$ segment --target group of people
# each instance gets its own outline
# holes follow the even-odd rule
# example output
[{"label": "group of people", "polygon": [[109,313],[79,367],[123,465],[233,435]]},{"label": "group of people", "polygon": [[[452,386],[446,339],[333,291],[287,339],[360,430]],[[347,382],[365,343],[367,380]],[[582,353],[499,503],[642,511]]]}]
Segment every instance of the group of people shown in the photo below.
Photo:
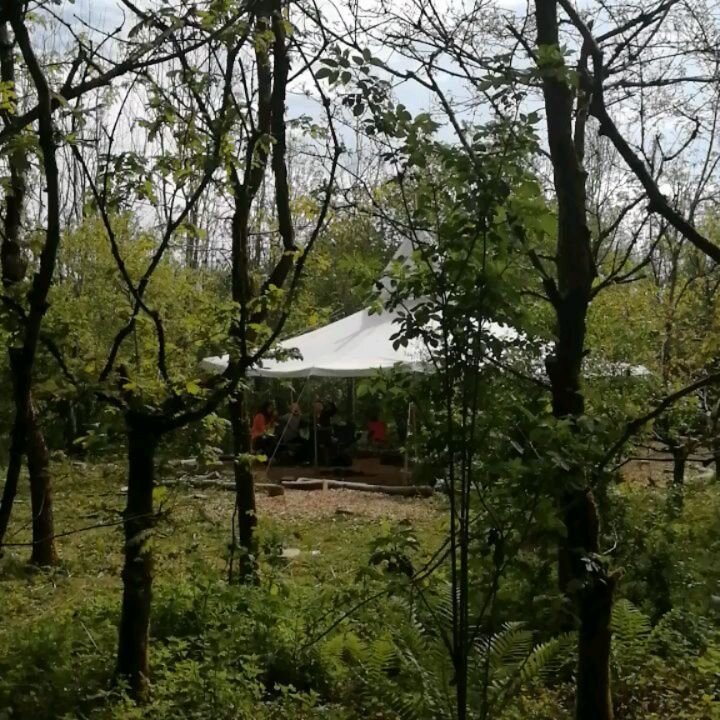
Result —
[{"label": "group of people", "polygon": [[[283,417],[279,417],[272,402],[268,401],[262,405],[254,416],[251,427],[251,446],[253,451],[258,454],[263,454],[269,457],[274,454],[279,442],[285,442],[304,441],[307,437],[305,433],[305,423],[299,403],[291,403],[289,413]],[[281,431],[278,437],[278,427]]]},{"label": "group of people", "polygon": [[[270,400],[263,404],[253,418],[251,429],[252,451],[270,458],[280,452],[289,457],[295,462],[300,464],[311,461],[314,455],[313,443],[317,441],[317,455],[322,464],[349,464],[349,456],[347,452],[356,440],[355,426],[351,423],[342,422],[338,417],[338,410],[334,402],[315,400],[311,417],[304,415],[298,402],[291,403],[287,413],[279,417],[273,404]],[[387,430],[386,424],[374,414],[367,424],[367,436],[370,444],[384,446],[386,442]],[[313,421],[315,425],[315,437],[313,437]]]}]

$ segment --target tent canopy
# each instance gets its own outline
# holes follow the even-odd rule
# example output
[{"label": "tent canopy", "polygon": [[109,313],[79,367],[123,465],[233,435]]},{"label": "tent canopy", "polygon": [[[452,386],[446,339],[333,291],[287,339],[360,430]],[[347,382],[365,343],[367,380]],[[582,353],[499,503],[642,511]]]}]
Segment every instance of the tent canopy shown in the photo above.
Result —
[{"label": "tent canopy", "polygon": [[[429,370],[429,356],[421,341],[409,343],[407,347],[394,348],[391,338],[398,332],[397,313],[387,310],[377,314],[370,314],[369,309],[365,309],[320,328],[278,343],[280,350],[295,352],[301,356],[283,360],[264,359],[261,366],[250,369],[249,375],[273,378],[328,377],[364,377],[373,375],[380,370],[398,369],[407,372],[424,372]],[[228,363],[228,355],[220,357],[208,357],[201,362],[201,368],[211,372],[224,372]],[[510,339],[517,334],[510,328],[491,323],[487,330],[500,339]]]},{"label": "tent canopy", "polygon": [[[393,347],[392,337],[399,331],[398,312],[386,309],[374,314],[367,308],[322,327],[278,343],[278,350],[292,353],[293,357],[282,360],[263,359],[259,365],[249,369],[248,375],[259,377],[278,378],[330,377],[339,378],[368,377],[381,370],[397,369],[406,372],[427,372],[432,370],[429,354],[421,340],[411,342],[405,347]],[[621,363],[606,364],[595,371],[598,375],[626,375],[641,376],[650,372],[642,366],[636,367]],[[490,322],[483,329],[498,341],[509,344],[521,337],[520,333],[511,327]],[[223,373],[228,365],[228,355],[204,358],[199,365],[207,372]],[[393,259],[409,263],[413,250],[412,240],[406,239],[397,250]],[[380,281],[382,299],[387,295],[389,265]]]},{"label": "tent canopy", "polygon": [[[296,357],[284,360],[264,359],[261,366],[250,369],[249,374],[254,376],[280,378],[321,377],[362,377],[371,375],[380,370],[397,367],[405,371],[422,372],[425,367],[424,354],[421,347],[411,346],[394,348],[390,338],[399,328],[394,323],[396,313],[386,312],[371,315],[366,309],[327,325],[293,338],[278,343],[280,350],[293,351]],[[227,366],[228,355],[204,359],[200,365],[206,370],[222,372]]]}]

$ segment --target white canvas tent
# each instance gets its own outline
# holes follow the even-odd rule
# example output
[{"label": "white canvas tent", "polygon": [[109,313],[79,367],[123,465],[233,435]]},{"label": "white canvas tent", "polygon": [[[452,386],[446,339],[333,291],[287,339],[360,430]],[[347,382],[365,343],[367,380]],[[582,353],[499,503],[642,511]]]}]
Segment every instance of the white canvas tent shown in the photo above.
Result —
[{"label": "white canvas tent", "polygon": [[[384,312],[372,315],[365,309],[327,325],[279,343],[280,350],[295,351],[301,357],[284,360],[263,360],[262,365],[251,369],[250,375],[274,378],[330,377],[346,378],[370,376],[377,371],[397,367],[405,371],[420,372],[426,368],[422,346],[394,347],[390,337],[398,331],[395,312]],[[222,372],[227,366],[228,356],[212,357],[202,361],[202,367],[209,371]]]},{"label": "white canvas tent", "polygon": [[[328,378],[354,378],[371,376],[382,370],[396,369],[406,372],[431,372],[432,366],[427,350],[420,339],[395,348],[392,338],[399,330],[399,315],[396,311],[385,309],[378,313],[371,313],[369,307],[360,311],[316,329],[278,343],[278,349],[292,355],[287,360],[263,359],[260,364],[248,370],[250,376],[281,379],[321,377]],[[509,346],[523,336],[514,328],[489,322],[483,330]],[[642,376],[649,373],[646,368],[617,363],[606,365],[596,374]],[[223,373],[228,365],[229,355],[218,356],[201,360],[201,368],[209,372]],[[409,261],[413,247],[410,241],[405,241],[395,254],[394,259],[400,258]],[[382,288],[381,295],[385,293],[388,274],[387,268],[380,282]],[[318,460],[317,435],[314,435],[314,463]],[[405,471],[408,471],[408,446],[405,450]],[[412,402],[407,410],[410,419],[412,411]],[[538,367],[540,375],[542,364],[540,360]]]},{"label": "white canvas tent", "polygon": [[[399,330],[397,312],[385,309],[376,314],[370,314],[370,307],[321,327],[278,343],[278,349],[292,353],[294,357],[283,360],[264,359],[261,364],[249,370],[247,375],[270,378],[301,378],[320,377],[351,378],[371,376],[381,370],[396,369],[407,372],[429,372],[432,368],[427,350],[420,340],[395,348],[391,339]],[[651,373],[642,366],[632,366],[625,363],[609,363],[600,361],[593,370],[586,374],[604,376],[643,376]],[[514,328],[489,322],[483,330],[498,340],[510,344],[522,337]],[[227,368],[228,355],[209,357],[201,361],[201,368],[210,372],[221,373]],[[393,260],[399,259],[410,263],[413,250],[412,240],[406,239],[395,253]],[[379,283],[386,288],[389,265]],[[538,365],[538,374],[544,373],[541,359]]]},{"label": "white canvas tent", "polygon": [[[407,372],[423,372],[429,370],[428,353],[421,342],[411,343],[406,347],[394,348],[392,338],[398,331],[398,315],[395,311],[384,310],[377,314],[370,314],[369,307],[322,327],[278,343],[279,350],[293,352],[295,358],[283,360],[264,359],[261,365],[251,369],[247,374],[258,377],[277,378],[333,377],[339,378],[368,377],[381,370],[397,369]],[[205,371],[222,372],[227,368],[228,355],[218,357],[210,357],[203,360],[200,365]],[[405,240],[395,254],[393,260],[411,257],[413,246],[410,240]],[[387,267],[380,284],[385,284],[388,272]]]},{"label": "white canvas tent", "polygon": [[[250,375],[272,378],[291,378],[324,377],[349,378],[370,376],[381,370],[397,369],[407,372],[423,372],[429,370],[429,359],[422,342],[409,343],[407,347],[394,348],[391,338],[399,330],[397,312],[385,311],[378,314],[371,314],[368,308],[314,330],[279,343],[280,349],[299,353],[300,357],[281,361],[264,359],[261,366],[251,369]],[[228,355],[220,357],[210,357],[203,360],[201,365],[206,371],[221,372],[227,367]],[[494,324],[488,330],[497,337],[510,339],[517,334],[509,328]]]}]

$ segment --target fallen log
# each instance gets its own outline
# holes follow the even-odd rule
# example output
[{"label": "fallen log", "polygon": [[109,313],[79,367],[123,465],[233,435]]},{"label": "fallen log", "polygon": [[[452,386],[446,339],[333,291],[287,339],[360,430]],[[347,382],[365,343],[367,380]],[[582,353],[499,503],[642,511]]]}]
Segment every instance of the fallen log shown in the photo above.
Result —
[{"label": "fallen log", "polygon": [[318,478],[299,478],[295,480],[281,480],[282,487],[289,490],[305,490],[342,489],[364,492],[380,493],[384,494],[407,497],[431,497],[434,492],[433,488],[426,486],[389,486],[355,482]]},{"label": "fallen log", "polygon": [[[308,490],[339,489],[378,493],[406,497],[431,497],[434,493],[433,487],[425,486],[389,486],[320,478],[299,478],[295,480],[282,479],[281,484],[271,483],[255,483],[255,491],[267,493],[271,497],[284,494],[284,490]],[[211,478],[196,477],[162,481],[157,485],[195,489],[214,489],[235,492],[235,482]]]},{"label": "fallen log", "polygon": [[[170,487],[180,487],[196,489],[216,489],[235,492],[236,487],[234,482],[208,478],[187,478],[176,480],[167,480],[157,483],[160,485]],[[271,497],[279,496],[284,494],[284,488],[280,485],[273,483],[255,483],[254,488],[259,492],[265,492]]]}]

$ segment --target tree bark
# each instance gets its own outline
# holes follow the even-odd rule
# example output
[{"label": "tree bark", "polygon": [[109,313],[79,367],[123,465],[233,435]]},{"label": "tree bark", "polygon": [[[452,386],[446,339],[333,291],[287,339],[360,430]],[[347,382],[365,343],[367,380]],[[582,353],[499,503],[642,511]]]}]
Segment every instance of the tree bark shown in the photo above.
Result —
[{"label": "tree bark", "polygon": [[581,594],[580,604],[581,616],[578,645],[579,660],[576,684],[576,718],[580,720],[605,719],[613,717],[609,659],[611,648],[611,635],[610,628],[614,586],[614,580],[610,578],[597,577],[588,591]]},{"label": "tree bark", "polygon": [[[32,411],[32,377],[41,325],[48,306],[47,300],[52,282],[61,235],[59,176],[56,154],[55,132],[52,117],[52,92],[39,62],[34,52],[21,3],[15,3],[8,10],[8,16],[15,38],[38,96],[38,143],[41,148],[47,198],[47,219],[45,241],[40,252],[38,269],[33,276],[31,289],[28,295],[29,307],[23,318],[22,348],[11,348],[10,357],[15,403],[15,417],[12,432],[10,456],[0,511],[0,546],[6,533],[18,484],[23,455],[29,442],[28,433],[31,429]],[[19,243],[19,236],[25,191],[24,158],[12,156],[10,169],[11,179],[11,192],[6,194],[4,237],[0,251],[4,288],[25,278],[26,266]],[[3,82],[14,82],[15,72],[13,53],[7,22],[0,23],[0,70]],[[43,511],[45,523],[51,518],[51,504],[46,504]],[[42,500],[46,494],[41,486],[33,490]],[[43,483],[46,487],[50,478],[45,471]]]},{"label": "tree bark", "polygon": [[[556,252],[557,282],[545,276],[546,286],[557,317],[557,337],[553,354],[545,362],[551,386],[553,413],[558,418],[576,418],[585,413],[580,381],[586,329],[586,319],[595,271],[586,205],[586,174],[582,164],[584,141],[582,124],[575,138],[572,124],[574,95],[560,45],[556,0],[535,0],[539,67],[543,82],[548,142],[553,167],[558,216]],[[578,659],[575,710],[576,720],[613,720],[609,669],[611,638],[610,623],[614,582],[598,556],[600,524],[598,511],[591,489],[582,485],[582,467],[569,468],[561,480],[563,489],[559,497],[566,533],[559,546],[558,573],[561,589],[574,604],[579,618]],[[587,104],[587,81],[582,76],[578,103]]]},{"label": "tree bark", "polygon": [[680,488],[684,485],[685,479],[686,464],[689,454],[689,448],[685,445],[679,444],[672,447],[673,463],[673,484],[676,488]]},{"label": "tree bark", "polygon": [[[27,261],[23,256],[22,249],[19,242],[26,187],[24,167],[27,159],[19,152],[9,156],[10,184],[5,193],[4,230],[0,253],[3,289],[10,288],[25,278]],[[8,467],[0,505],[0,548],[7,532],[17,491],[24,450],[27,416],[25,405],[27,399],[21,388],[22,352],[17,348],[8,347],[15,408],[15,415],[11,432]],[[0,78],[5,83],[14,85],[16,76],[14,49],[7,21],[0,24]],[[9,113],[3,112],[3,121],[7,124],[11,118]]]},{"label": "tree bark", "polygon": [[21,352],[16,349],[10,349],[10,362],[13,381],[13,387],[15,403],[15,415],[10,437],[9,457],[2,497],[0,501],[0,550],[7,532],[17,491],[25,448],[27,427],[27,407],[23,400],[25,396],[18,384],[20,380],[14,370],[15,365],[22,362]]},{"label": "tree bark", "polygon": [[255,535],[255,529],[257,524],[255,490],[250,457],[251,450],[250,435],[244,401],[240,391],[230,399],[229,405],[234,445],[234,468],[236,503],[235,510],[237,525],[237,541],[240,550],[239,565],[239,576],[241,580],[253,582],[257,576],[257,545]]},{"label": "tree bark", "polygon": [[49,467],[49,451],[40,425],[36,408],[31,398],[28,418],[27,461],[30,479],[33,537],[33,547],[30,561],[36,565],[45,566],[56,565],[59,559],[55,544],[53,506]]},{"label": "tree bark", "polygon": [[669,512],[672,517],[678,516],[682,511],[684,504],[684,489],[686,466],[690,450],[687,445],[681,444],[674,444],[671,449],[673,460],[672,482],[668,490],[668,498]]},{"label": "tree bark", "polygon": [[120,681],[126,682],[132,697],[140,703],[147,702],[149,695],[149,674],[148,641],[152,593],[153,571],[153,557],[148,541],[154,522],[153,506],[154,460],[159,437],[154,430],[140,421],[129,420],[128,437],[128,492],[123,524],[125,541],[124,554],[122,610],[118,638],[117,676]]}]

